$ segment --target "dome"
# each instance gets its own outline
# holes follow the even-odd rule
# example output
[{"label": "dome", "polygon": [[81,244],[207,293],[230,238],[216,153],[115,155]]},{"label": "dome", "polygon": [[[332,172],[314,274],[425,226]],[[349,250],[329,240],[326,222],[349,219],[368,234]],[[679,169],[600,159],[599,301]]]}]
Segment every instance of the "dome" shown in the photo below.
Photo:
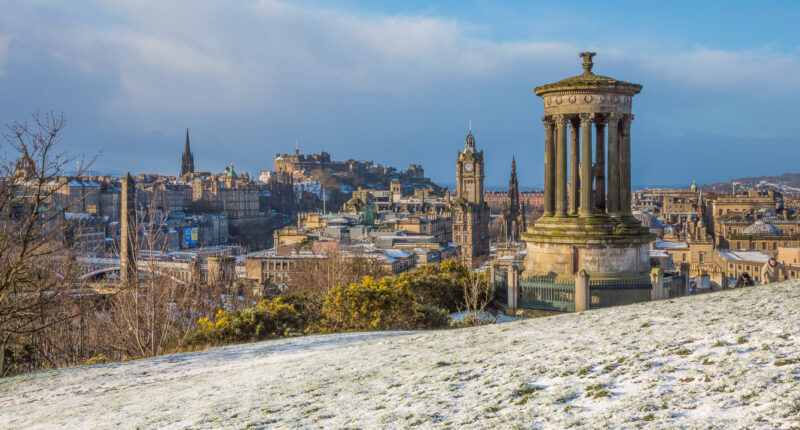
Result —
[{"label": "dome", "polygon": [[696,191],[697,189],[697,185],[695,181],[693,181],[690,188],[691,188],[692,191]]},{"label": "dome", "polygon": [[762,220],[758,220],[743,230],[743,234],[748,235],[778,235],[783,234],[781,230],[770,223],[766,221]]},{"label": "dome", "polygon": [[536,95],[541,96],[545,94],[558,91],[573,90],[583,90],[587,89],[594,90],[600,89],[613,91],[613,92],[632,95],[640,92],[642,88],[641,85],[614,79],[609,77],[597,75],[592,72],[593,63],[592,58],[596,54],[592,52],[585,52],[580,55],[584,60],[583,65],[584,73],[580,75],[565,79],[558,82],[536,87],[534,91]]},{"label": "dome", "polygon": [[663,223],[655,216],[647,212],[639,211],[634,211],[633,214],[634,217],[641,222],[642,226],[651,229],[663,229],[664,227]]}]

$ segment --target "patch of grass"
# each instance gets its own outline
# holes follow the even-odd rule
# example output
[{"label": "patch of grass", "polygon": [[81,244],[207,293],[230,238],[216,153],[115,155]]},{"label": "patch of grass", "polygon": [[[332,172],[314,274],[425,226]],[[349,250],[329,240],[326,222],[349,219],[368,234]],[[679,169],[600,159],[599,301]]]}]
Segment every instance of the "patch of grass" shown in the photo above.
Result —
[{"label": "patch of grass", "polygon": [[718,340],[717,342],[712,345],[712,347],[722,347],[726,346],[726,343],[721,340]]},{"label": "patch of grass", "polygon": [[577,396],[578,395],[574,392],[570,392],[572,393],[566,393],[558,397],[555,401],[555,403],[562,404],[566,403],[576,398]]},{"label": "patch of grass", "polygon": [[436,367],[443,367],[452,365],[453,364],[445,361],[439,361],[436,363]]},{"label": "patch of grass", "polygon": [[646,415],[641,419],[644,421],[651,421],[655,420],[655,415],[651,413],[650,413]]},{"label": "patch of grass", "polygon": [[683,378],[679,379],[680,382],[687,383],[692,382],[696,379],[692,377],[685,377],[687,378]]},{"label": "patch of grass", "polygon": [[800,363],[800,359],[796,358],[792,359],[784,359],[776,360],[774,363],[775,366],[783,366]]},{"label": "patch of grass", "polygon": [[611,393],[605,389],[607,385],[603,384],[594,384],[586,387],[586,397],[594,398],[594,399],[606,397],[612,397]]},{"label": "patch of grass", "polygon": [[787,339],[791,336],[787,333],[782,333],[784,334],[777,335],[777,337],[784,340],[789,340]]},{"label": "patch of grass", "polygon": [[704,357],[702,362],[700,362],[704,365],[711,365],[716,363],[716,362],[709,359],[709,357]]},{"label": "patch of grass", "polygon": [[742,336],[741,336],[737,339],[737,343],[742,344],[744,344],[748,342],[748,339],[746,337]]},{"label": "patch of grass", "polygon": [[592,368],[590,367],[584,367],[579,370],[577,374],[579,376],[584,376],[589,374]]},{"label": "patch of grass", "polygon": [[535,393],[544,389],[544,387],[534,385],[530,385],[526,383],[522,383],[521,386],[513,391],[512,394],[515,397],[520,397],[529,396]]},{"label": "patch of grass", "polygon": [[646,328],[651,326],[652,324],[652,322],[648,321],[643,323],[640,326],[640,328]]},{"label": "patch of grass", "polygon": [[680,356],[687,356],[691,354],[691,351],[685,348],[680,348],[676,350],[675,353],[676,354]]},{"label": "patch of grass", "polygon": [[484,411],[484,412],[489,413],[495,413],[502,409],[501,408],[500,406],[490,406],[492,407],[487,407]]}]

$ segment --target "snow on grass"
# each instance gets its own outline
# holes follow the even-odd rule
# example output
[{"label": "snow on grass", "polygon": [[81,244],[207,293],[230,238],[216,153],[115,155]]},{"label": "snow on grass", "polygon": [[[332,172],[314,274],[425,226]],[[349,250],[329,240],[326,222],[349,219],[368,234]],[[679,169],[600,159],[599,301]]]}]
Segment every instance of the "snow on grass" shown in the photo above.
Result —
[{"label": "snow on grass", "polygon": [[129,362],[79,367],[0,379],[0,421],[7,428],[50,427],[77,428],[119,427],[170,428],[387,428],[424,428],[637,427],[788,428],[800,426],[800,280],[671,300],[462,329],[425,332],[383,332],[342,334],[278,340]]}]

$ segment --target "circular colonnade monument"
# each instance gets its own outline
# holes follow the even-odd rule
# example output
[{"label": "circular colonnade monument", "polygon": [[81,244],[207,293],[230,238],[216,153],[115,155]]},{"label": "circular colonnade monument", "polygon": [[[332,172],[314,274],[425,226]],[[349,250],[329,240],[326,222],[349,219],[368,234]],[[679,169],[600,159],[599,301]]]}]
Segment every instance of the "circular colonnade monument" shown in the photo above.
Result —
[{"label": "circular colonnade monument", "polygon": [[633,117],[631,110],[633,96],[641,91],[641,85],[592,74],[594,52],[581,53],[584,72],[580,75],[535,88],[535,93],[544,99],[545,166],[544,214],[521,238],[527,242],[524,276],[553,276],[572,279],[581,270],[585,270],[594,280],[644,280],[649,278],[649,243],[654,238],[631,213],[631,151],[630,128]]}]

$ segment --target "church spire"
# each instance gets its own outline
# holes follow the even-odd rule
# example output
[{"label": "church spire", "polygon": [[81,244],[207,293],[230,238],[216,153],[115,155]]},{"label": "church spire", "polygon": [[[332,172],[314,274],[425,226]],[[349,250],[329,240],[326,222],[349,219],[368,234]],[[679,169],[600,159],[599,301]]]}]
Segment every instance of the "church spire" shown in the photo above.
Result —
[{"label": "church spire", "polygon": [[185,174],[194,172],[194,164],[193,155],[190,149],[189,131],[187,126],[186,132],[185,149],[182,156],[181,171],[180,177],[184,176]]}]

